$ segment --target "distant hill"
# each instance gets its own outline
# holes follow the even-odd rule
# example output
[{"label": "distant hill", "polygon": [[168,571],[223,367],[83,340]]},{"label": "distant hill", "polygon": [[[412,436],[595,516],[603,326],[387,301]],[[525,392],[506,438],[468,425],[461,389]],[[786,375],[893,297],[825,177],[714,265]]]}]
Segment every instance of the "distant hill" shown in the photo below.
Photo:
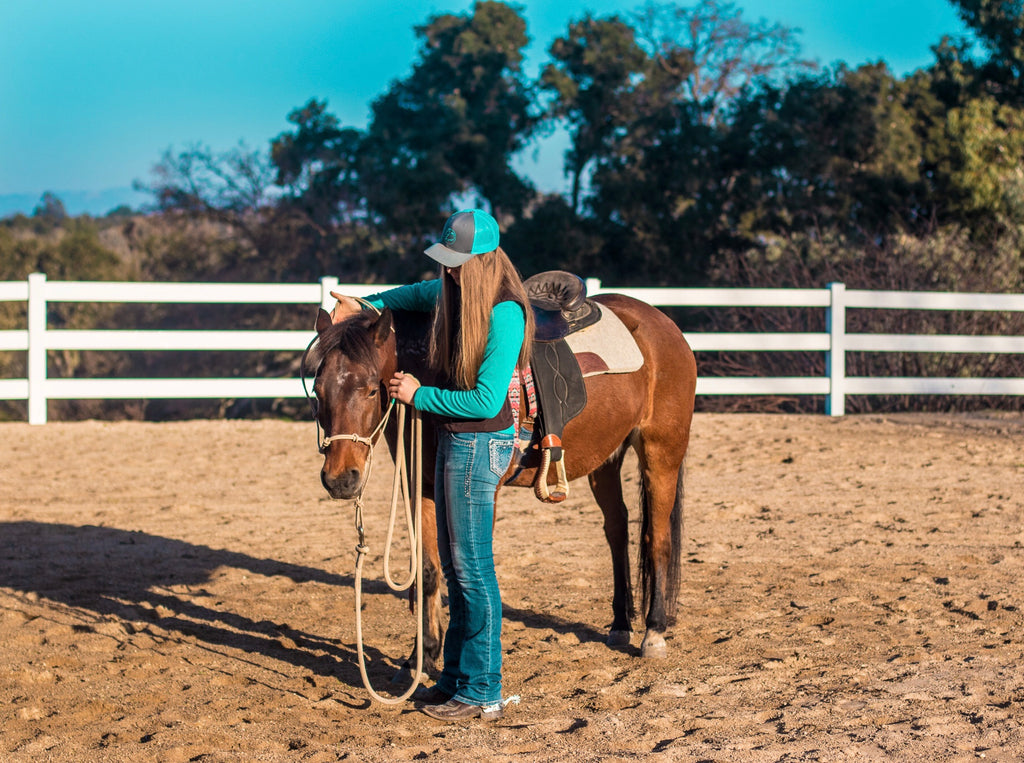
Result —
[{"label": "distant hill", "polygon": [[[136,191],[129,187],[124,187],[94,191],[53,191],[52,193],[60,199],[69,215],[74,216],[86,214],[96,217],[104,216],[117,207],[126,205],[136,210],[142,206],[153,202],[152,195]],[[31,216],[43,194],[18,193],[16,194],[0,194],[0,219],[20,213]]]}]

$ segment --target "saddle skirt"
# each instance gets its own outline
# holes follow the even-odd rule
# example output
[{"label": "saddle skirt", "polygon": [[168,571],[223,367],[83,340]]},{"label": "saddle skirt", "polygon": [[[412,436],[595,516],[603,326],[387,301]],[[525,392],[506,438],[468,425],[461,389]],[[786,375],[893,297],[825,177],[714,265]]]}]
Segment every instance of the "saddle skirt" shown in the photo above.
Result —
[{"label": "saddle skirt", "polygon": [[644,359],[634,337],[614,312],[609,309],[596,305],[602,314],[598,321],[584,328],[567,335],[565,341],[575,356],[584,377],[599,375],[605,373],[631,373],[642,367]]}]

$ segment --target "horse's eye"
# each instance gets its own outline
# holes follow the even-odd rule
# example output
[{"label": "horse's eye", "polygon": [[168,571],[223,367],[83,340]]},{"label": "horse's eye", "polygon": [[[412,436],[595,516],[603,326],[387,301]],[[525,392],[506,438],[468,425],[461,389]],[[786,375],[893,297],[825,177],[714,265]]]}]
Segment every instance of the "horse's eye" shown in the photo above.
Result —
[{"label": "horse's eye", "polygon": [[369,389],[368,393],[368,397],[372,398],[377,396],[379,391],[378,387],[374,387]]}]

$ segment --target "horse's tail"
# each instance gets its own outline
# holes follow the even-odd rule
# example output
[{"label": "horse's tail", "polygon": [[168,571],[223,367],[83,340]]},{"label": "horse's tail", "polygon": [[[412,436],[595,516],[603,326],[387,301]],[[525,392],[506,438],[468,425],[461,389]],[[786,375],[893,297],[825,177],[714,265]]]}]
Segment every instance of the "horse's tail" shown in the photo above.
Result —
[{"label": "horse's tail", "polygon": [[[684,514],[683,510],[685,462],[679,466],[675,497],[670,516],[670,554],[666,573],[665,590],[665,612],[669,626],[675,622],[680,579]],[[650,534],[651,508],[647,492],[641,478],[640,483],[640,499],[642,515],[639,544],[639,563],[641,592],[643,604],[643,612],[649,612],[653,594],[654,560],[649,538]]]}]

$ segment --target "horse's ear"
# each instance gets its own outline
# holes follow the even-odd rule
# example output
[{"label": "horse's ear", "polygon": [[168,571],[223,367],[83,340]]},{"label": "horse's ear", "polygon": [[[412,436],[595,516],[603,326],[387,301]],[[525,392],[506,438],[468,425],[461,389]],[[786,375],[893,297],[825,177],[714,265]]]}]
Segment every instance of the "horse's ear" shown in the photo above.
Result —
[{"label": "horse's ear", "polygon": [[315,324],[315,330],[319,334],[332,325],[332,320],[330,314],[322,308],[319,308]]},{"label": "horse's ear", "polygon": [[393,315],[390,309],[385,307],[376,321],[371,328],[374,333],[374,339],[377,346],[381,346],[386,342],[393,330]]}]

